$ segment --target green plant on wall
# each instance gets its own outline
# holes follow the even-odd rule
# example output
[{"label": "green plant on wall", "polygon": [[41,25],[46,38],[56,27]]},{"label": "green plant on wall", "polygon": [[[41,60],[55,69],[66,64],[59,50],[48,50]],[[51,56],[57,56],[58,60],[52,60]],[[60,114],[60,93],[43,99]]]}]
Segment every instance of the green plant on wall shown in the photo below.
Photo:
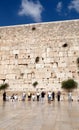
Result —
[{"label": "green plant on wall", "polygon": [[33,86],[35,89],[38,84],[38,82],[36,81],[33,83]]},{"label": "green plant on wall", "polygon": [[2,84],[0,86],[0,90],[4,90],[8,88],[9,86],[9,84],[7,83]]},{"label": "green plant on wall", "polygon": [[62,81],[61,85],[62,83],[62,89],[64,89],[68,91],[72,91],[73,89],[77,88],[78,84],[77,82],[72,79],[70,79]]}]

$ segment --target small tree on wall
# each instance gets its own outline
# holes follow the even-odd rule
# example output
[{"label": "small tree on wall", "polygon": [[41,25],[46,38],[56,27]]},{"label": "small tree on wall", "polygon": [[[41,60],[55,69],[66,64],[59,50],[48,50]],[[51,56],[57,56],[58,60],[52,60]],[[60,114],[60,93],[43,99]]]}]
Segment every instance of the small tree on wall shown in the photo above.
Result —
[{"label": "small tree on wall", "polygon": [[36,81],[33,83],[33,86],[35,89],[38,84],[38,82]]},{"label": "small tree on wall", "polygon": [[9,84],[7,83],[2,84],[0,86],[0,90],[4,90],[8,88],[9,86]]},{"label": "small tree on wall", "polygon": [[68,91],[72,91],[74,89],[78,87],[78,83],[72,79],[67,79],[69,80],[64,80],[62,83],[62,88]]}]

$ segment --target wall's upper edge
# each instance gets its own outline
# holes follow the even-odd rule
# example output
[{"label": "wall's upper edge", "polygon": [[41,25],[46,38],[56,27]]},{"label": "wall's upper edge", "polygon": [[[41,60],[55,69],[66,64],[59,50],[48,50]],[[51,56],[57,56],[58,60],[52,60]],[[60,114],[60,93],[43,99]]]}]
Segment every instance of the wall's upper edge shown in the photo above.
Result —
[{"label": "wall's upper edge", "polygon": [[57,21],[45,22],[36,23],[26,24],[13,25],[7,26],[0,26],[0,28],[4,28],[8,27],[6,28],[11,27],[18,27],[21,26],[19,27],[23,26],[27,26],[38,25],[42,24],[41,25],[45,24],[56,23],[61,23],[70,22],[74,22],[79,21],[79,19],[75,19],[73,20],[69,20]]}]

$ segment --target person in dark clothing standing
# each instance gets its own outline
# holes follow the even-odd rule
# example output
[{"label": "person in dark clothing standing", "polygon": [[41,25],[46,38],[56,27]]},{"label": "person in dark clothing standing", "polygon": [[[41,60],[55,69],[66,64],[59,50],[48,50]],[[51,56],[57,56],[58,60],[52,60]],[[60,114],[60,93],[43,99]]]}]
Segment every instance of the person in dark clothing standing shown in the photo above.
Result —
[{"label": "person in dark clothing standing", "polygon": [[6,92],[4,90],[3,97],[3,101],[6,101]]},{"label": "person in dark clothing standing", "polygon": [[55,92],[53,90],[52,95],[52,100],[55,100]]},{"label": "person in dark clothing standing", "polygon": [[60,101],[60,97],[61,93],[62,92],[58,91],[57,96],[57,100]]},{"label": "person in dark clothing standing", "polygon": [[41,93],[41,98],[43,102],[45,96],[45,92],[43,90]]}]

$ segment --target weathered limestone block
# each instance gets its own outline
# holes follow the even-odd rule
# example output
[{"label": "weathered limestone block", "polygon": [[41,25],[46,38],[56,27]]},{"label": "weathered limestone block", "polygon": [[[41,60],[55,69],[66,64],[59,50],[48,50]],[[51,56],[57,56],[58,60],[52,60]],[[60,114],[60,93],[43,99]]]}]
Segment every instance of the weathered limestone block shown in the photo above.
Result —
[{"label": "weathered limestone block", "polygon": [[25,53],[20,53],[18,56],[19,59],[27,59],[28,55]]},{"label": "weathered limestone block", "polygon": [[36,64],[36,69],[43,69],[44,68],[44,64]]},{"label": "weathered limestone block", "polygon": [[15,74],[7,74],[6,77],[6,79],[12,80],[10,79],[15,79]]},{"label": "weathered limestone block", "polygon": [[59,64],[57,63],[53,63],[52,68],[56,68],[55,69],[57,68]]},{"label": "weathered limestone block", "polygon": [[59,57],[63,57],[64,53],[65,52],[59,52]]},{"label": "weathered limestone block", "polygon": [[4,60],[2,61],[1,59],[1,63],[0,61],[1,65],[9,65],[9,60]]},{"label": "weathered limestone block", "polygon": [[8,55],[5,53],[6,54],[1,56],[3,57],[0,57],[2,61],[7,60],[9,60],[9,55]]},{"label": "weathered limestone block", "polygon": [[7,46],[2,46],[0,49],[0,50],[5,51],[9,51],[11,49]]},{"label": "weathered limestone block", "polygon": [[35,62],[35,58],[31,58],[30,60],[30,64],[34,64]]},{"label": "weathered limestone block", "polygon": [[0,79],[0,84],[3,84],[3,80]]},{"label": "weathered limestone block", "polygon": [[51,50],[48,54],[47,57],[51,57],[49,58],[54,57],[56,57],[54,58],[59,57],[59,53],[60,52],[56,51]]},{"label": "weathered limestone block", "polygon": [[6,71],[8,69],[9,70],[8,73],[14,69],[15,67],[15,65],[11,64],[13,65],[8,64],[10,65],[6,65]]},{"label": "weathered limestone block", "polygon": [[6,79],[6,75],[2,74],[0,74],[0,80],[2,80]]},{"label": "weathered limestone block", "polygon": [[21,65],[27,65],[28,63],[26,59],[18,59],[18,64]]},{"label": "weathered limestone block", "polygon": [[44,61],[45,64],[50,64],[51,62],[51,58],[49,57],[50,58],[45,58]]},{"label": "weathered limestone block", "polygon": [[59,62],[58,67],[62,67],[63,68],[64,66],[64,69],[67,65],[67,63],[60,63]]},{"label": "weathered limestone block", "polygon": [[45,77],[45,73],[41,71],[40,72],[36,72],[35,75],[35,76],[38,80],[40,77],[40,79]]},{"label": "weathered limestone block", "polygon": [[77,51],[79,51],[79,46],[77,45],[76,47],[74,44],[74,49],[72,50]]},{"label": "weathered limestone block", "polygon": [[46,52],[44,52],[41,54],[43,58],[46,58],[47,55]]},{"label": "weathered limestone block", "polygon": [[29,73],[27,74],[27,78],[31,80],[32,79],[32,75],[33,74]]},{"label": "weathered limestone block", "polygon": [[13,54],[19,54],[19,50],[13,50]]},{"label": "weathered limestone block", "polygon": [[23,79],[26,79],[26,82],[28,80],[27,77],[28,79],[27,74],[28,73],[24,74]]},{"label": "weathered limestone block", "polygon": [[68,57],[73,57],[73,52],[68,52]]},{"label": "weathered limestone block", "polygon": [[10,65],[17,65],[18,63],[18,61],[16,60],[10,59],[9,62]]}]

